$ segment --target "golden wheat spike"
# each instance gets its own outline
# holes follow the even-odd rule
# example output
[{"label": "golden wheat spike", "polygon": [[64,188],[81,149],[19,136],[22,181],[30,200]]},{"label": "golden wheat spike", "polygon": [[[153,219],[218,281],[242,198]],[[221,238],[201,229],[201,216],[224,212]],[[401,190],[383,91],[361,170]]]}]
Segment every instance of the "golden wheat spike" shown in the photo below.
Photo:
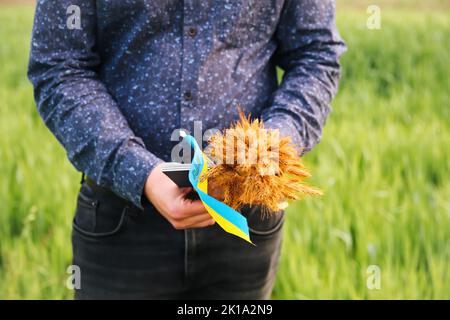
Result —
[{"label": "golden wheat spike", "polygon": [[[251,149],[250,132],[255,132],[258,146],[262,145],[264,135],[268,130],[271,135],[270,130],[265,129],[263,122],[257,119],[252,121],[250,115],[246,116],[239,107],[239,120],[223,132],[219,132],[210,138],[207,151],[208,155],[214,163],[219,163],[202,176],[202,180],[207,178],[211,185],[216,185],[222,192],[222,201],[237,211],[244,205],[256,205],[263,206],[271,212],[276,212],[286,205],[286,200],[296,200],[306,196],[315,196],[323,194],[320,190],[306,185],[304,179],[311,176],[309,172],[304,166],[300,157],[291,142],[290,137],[280,137],[279,141],[275,141],[271,138],[268,145]],[[239,154],[242,148],[246,155],[250,152],[256,152],[257,162],[240,161]],[[278,157],[269,157],[260,153],[264,150],[278,153]],[[266,174],[268,169],[272,169],[271,174]],[[227,159],[232,163],[226,163]],[[278,168],[275,173],[274,168]]]}]

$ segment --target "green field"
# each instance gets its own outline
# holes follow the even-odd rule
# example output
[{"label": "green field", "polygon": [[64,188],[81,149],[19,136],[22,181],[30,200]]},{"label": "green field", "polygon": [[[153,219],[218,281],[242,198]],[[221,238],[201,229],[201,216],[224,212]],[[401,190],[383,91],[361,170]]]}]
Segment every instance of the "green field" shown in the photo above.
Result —
[{"label": "green field", "polygon": [[[382,30],[370,31],[365,26],[367,16],[364,8],[360,10],[345,7],[339,11],[338,25],[350,49],[343,59],[343,76],[339,94],[334,103],[334,111],[328,122],[321,144],[305,158],[314,176],[311,182],[325,190],[325,196],[292,204],[288,211],[283,254],[274,294],[277,299],[315,299],[319,298],[344,299],[419,299],[450,298],[450,22],[448,11],[432,9],[416,11],[391,9],[383,11]],[[1,7],[0,15],[0,298],[71,298],[72,292],[65,288],[66,270],[71,261],[70,227],[78,186],[79,176],[67,161],[63,150],[44,126],[35,109],[31,87],[25,76],[33,11],[31,7]],[[366,270],[369,265],[378,265],[381,271],[381,290],[369,290],[366,286]]]}]

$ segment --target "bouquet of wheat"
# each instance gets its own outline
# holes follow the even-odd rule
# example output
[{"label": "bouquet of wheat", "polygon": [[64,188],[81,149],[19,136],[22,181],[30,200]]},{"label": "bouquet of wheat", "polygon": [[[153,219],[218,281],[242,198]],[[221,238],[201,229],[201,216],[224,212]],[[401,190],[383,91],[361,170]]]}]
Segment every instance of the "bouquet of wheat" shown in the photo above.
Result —
[{"label": "bouquet of wheat", "polygon": [[240,110],[239,120],[228,129],[214,134],[209,140],[209,144],[205,151],[213,164],[211,169],[202,175],[201,179],[208,179],[208,183],[214,186],[216,196],[220,195],[221,201],[238,211],[243,205],[260,206],[267,212],[272,213],[278,212],[286,208],[288,200],[297,200],[306,195],[322,195],[321,191],[305,184],[304,180],[311,176],[303,164],[299,154],[292,144],[290,137],[281,137],[278,130],[265,129],[263,122],[257,119],[252,121]]}]

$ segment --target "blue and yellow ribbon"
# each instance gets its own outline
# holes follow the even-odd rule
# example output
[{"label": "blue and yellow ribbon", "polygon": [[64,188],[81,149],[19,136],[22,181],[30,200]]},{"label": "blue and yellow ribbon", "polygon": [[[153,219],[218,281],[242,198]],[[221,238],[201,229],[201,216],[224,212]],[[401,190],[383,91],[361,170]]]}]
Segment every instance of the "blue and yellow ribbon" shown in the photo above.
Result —
[{"label": "blue and yellow ribbon", "polygon": [[230,207],[207,194],[208,190],[207,180],[200,181],[200,176],[208,170],[207,158],[201,150],[194,137],[187,135],[183,132],[182,136],[194,150],[194,154],[189,173],[189,180],[195,190],[198,194],[207,211],[223,230],[229,233],[237,236],[253,244],[250,239],[248,226],[246,218],[238,212],[234,210]]}]

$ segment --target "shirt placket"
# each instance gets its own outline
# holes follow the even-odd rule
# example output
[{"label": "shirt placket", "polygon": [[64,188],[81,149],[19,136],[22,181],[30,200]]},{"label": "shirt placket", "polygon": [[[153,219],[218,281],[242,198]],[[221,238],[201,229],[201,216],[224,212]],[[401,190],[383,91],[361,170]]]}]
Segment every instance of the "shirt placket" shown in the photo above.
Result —
[{"label": "shirt placket", "polygon": [[194,109],[196,105],[197,97],[197,75],[198,61],[196,61],[196,50],[198,38],[199,28],[195,20],[195,8],[193,0],[184,0],[183,25],[183,48],[182,71],[181,88],[180,92],[181,96],[180,99],[181,103],[180,118],[181,127],[190,130],[194,119]]},{"label": "shirt placket", "polygon": [[[191,130],[194,119],[194,109],[197,101],[196,92],[197,73],[196,70],[198,62],[195,53],[198,34],[198,27],[195,23],[194,17],[195,11],[193,0],[184,0],[183,25],[183,58],[182,62],[181,97],[180,123],[182,128]],[[185,277],[188,285],[193,282],[195,271],[195,229],[185,229]]]}]

